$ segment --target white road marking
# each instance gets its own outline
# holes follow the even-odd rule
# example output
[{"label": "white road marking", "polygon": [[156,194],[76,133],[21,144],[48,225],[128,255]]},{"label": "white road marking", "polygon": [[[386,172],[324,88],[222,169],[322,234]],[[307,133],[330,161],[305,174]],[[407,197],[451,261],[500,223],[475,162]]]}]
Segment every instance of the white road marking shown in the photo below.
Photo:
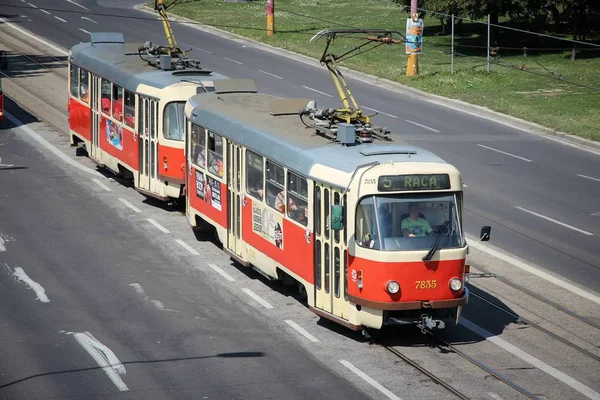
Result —
[{"label": "white road marking", "polygon": [[82,333],[75,333],[73,336],[77,341],[97,363],[120,391],[128,391],[129,389],[119,375],[126,375],[126,370],[114,353],[107,347],[101,343],[88,332],[84,332]]},{"label": "white road marking", "polygon": [[588,179],[600,182],[600,179],[584,175],[580,174],[577,174],[577,176]]},{"label": "white road marking", "polygon": [[274,77],[278,79],[283,79],[283,78],[279,76],[268,72],[260,69],[258,69],[258,71],[264,74]]},{"label": "white road marking", "polygon": [[90,34],[92,33],[84,29],[80,28],[79,29],[79,30],[85,33]]},{"label": "white road marking", "polygon": [[51,13],[43,9],[41,9],[39,10],[49,15],[51,15]]},{"label": "white road marking", "polygon": [[509,153],[493,148],[484,145],[478,144],[477,145],[477,146],[493,151],[506,155],[528,162],[532,162],[532,160],[528,159]]},{"label": "white road marking", "polygon": [[90,21],[91,22],[95,24],[96,24],[98,23],[94,20],[90,18],[83,16],[81,16],[81,19]]},{"label": "white road marking", "polygon": [[90,11],[90,9],[73,1],[74,0],[65,0],[68,2],[75,5],[80,7],[86,10]]},{"label": "white road marking", "polygon": [[200,255],[200,253],[198,252],[182,240],[180,239],[179,239],[174,240],[178,243],[189,252],[194,255]]},{"label": "white road marking", "polygon": [[468,188],[468,186],[467,185],[463,183],[463,187]]},{"label": "white road marking", "polygon": [[133,283],[129,285],[129,286],[133,287],[136,292],[139,296],[143,298],[144,301],[147,301],[153,304],[157,309],[161,311],[165,311],[178,312],[178,311],[170,309],[165,308],[164,304],[161,301],[157,300],[153,300],[148,297],[145,293],[141,285],[137,283]]},{"label": "white road marking", "polygon": [[486,330],[478,326],[466,319],[462,317],[460,324],[481,336],[524,361],[528,363],[569,386],[587,397],[591,399],[600,399],[600,393],[597,392],[580,382],[529,354],[506,341]]},{"label": "white road marking", "polygon": [[49,303],[50,301],[45,293],[45,289],[38,283],[32,280],[25,272],[22,268],[16,267],[13,274],[17,279],[23,282],[29,286],[37,295],[37,299],[44,303]]},{"label": "white road marking", "polygon": [[137,213],[141,212],[141,210],[130,203],[130,202],[125,199],[121,198],[118,199],[125,205],[131,209],[135,212]]},{"label": "white road marking", "polygon": [[593,233],[588,232],[564,223],[543,215],[526,209],[519,206],[515,206],[515,208],[533,215],[546,220],[557,224],[573,230],[584,234],[589,236],[593,236]]},{"label": "white road marking", "polygon": [[320,94],[329,97],[335,97],[329,94],[318,90],[307,86],[302,85],[302,87],[306,89]]},{"label": "white road marking", "polygon": [[393,118],[397,119],[398,117],[394,115],[372,108],[361,105],[359,105],[360,108],[370,110],[375,112],[379,114],[385,115],[390,117]]},{"label": "white road marking", "polygon": [[491,397],[496,400],[503,400],[503,398],[495,393],[491,392],[486,393]]},{"label": "white road marking", "polygon": [[234,282],[235,280],[235,279],[215,264],[208,264],[208,266],[214,270],[226,279],[231,282]]},{"label": "white road marking", "polygon": [[148,221],[158,229],[162,231],[164,233],[169,234],[170,232],[169,230],[164,227],[154,220],[150,218],[147,218]]},{"label": "white road marking", "polygon": [[410,120],[405,119],[405,122],[407,122],[417,126],[421,127],[425,129],[439,133],[440,131],[438,130],[427,126]]},{"label": "white road marking", "polygon": [[296,330],[301,334],[314,343],[319,342],[319,340],[312,335],[303,328],[291,320],[285,320],[285,322]]},{"label": "white road marking", "polygon": [[[587,291],[567,282],[562,278],[556,277],[539,269],[525,263],[501,252],[485,246],[482,242],[472,247],[474,247],[496,258],[506,262],[518,268],[565,289],[573,293],[598,304],[600,304],[600,296]],[[468,240],[476,243],[479,239],[468,235]]]},{"label": "white road marking", "polygon": [[243,63],[236,60],[226,57],[223,58],[229,61],[233,62],[239,65],[243,65],[241,64]]},{"label": "white road marking", "polygon": [[55,18],[65,23],[69,22],[68,21],[64,19],[57,16],[54,16]]},{"label": "white road marking", "polygon": [[0,252],[2,252],[6,251],[6,249],[4,239],[0,237]]},{"label": "white road marking", "polygon": [[32,7],[37,9],[38,7],[35,5],[31,3],[26,3]]},{"label": "white road marking", "polygon": [[105,190],[109,192],[113,190],[107,186],[99,180],[95,178],[93,178],[92,181],[93,181],[99,186]]},{"label": "white road marking", "polygon": [[382,393],[390,399],[395,400],[401,400],[400,398],[373,379],[349,362],[345,360],[339,360],[340,363],[353,372],[368,383],[377,389]]},{"label": "white road marking", "polygon": [[268,309],[273,309],[273,306],[249,289],[245,288],[242,288],[242,290],[259,303],[263,306]]}]

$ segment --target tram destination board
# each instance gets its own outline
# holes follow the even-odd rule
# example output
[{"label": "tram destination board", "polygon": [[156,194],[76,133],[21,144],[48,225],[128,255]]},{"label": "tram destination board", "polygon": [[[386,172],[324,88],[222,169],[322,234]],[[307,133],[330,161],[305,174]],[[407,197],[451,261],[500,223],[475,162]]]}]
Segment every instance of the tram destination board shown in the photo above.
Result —
[{"label": "tram destination board", "polygon": [[401,191],[424,190],[443,190],[451,188],[450,179],[448,174],[412,174],[408,175],[396,175],[380,176],[378,182],[378,191]]}]

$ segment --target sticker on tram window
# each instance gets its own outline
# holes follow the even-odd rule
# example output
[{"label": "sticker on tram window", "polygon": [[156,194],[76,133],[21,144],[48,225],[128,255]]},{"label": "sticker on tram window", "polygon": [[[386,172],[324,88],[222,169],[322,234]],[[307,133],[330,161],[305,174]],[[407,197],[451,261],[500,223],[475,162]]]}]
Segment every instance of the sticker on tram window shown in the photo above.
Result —
[{"label": "sticker on tram window", "polygon": [[437,286],[437,280],[422,280],[420,281],[416,281],[415,284],[415,289],[435,289]]},{"label": "sticker on tram window", "polygon": [[448,174],[414,174],[410,175],[403,175],[381,176],[378,181],[378,191],[397,191],[420,190],[439,190],[450,189],[451,187],[450,179]]}]

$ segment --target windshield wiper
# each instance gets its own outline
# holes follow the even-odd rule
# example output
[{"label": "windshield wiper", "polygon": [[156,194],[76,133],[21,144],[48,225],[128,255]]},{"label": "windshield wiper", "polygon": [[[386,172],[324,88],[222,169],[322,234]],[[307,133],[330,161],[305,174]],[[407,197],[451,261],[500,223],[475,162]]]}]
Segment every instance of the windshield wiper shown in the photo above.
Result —
[{"label": "windshield wiper", "polygon": [[442,236],[441,232],[443,232],[445,228],[449,225],[449,220],[446,220],[441,226],[438,232],[440,232],[438,235],[429,251],[422,259],[424,262],[428,262],[433,256],[438,249]]}]

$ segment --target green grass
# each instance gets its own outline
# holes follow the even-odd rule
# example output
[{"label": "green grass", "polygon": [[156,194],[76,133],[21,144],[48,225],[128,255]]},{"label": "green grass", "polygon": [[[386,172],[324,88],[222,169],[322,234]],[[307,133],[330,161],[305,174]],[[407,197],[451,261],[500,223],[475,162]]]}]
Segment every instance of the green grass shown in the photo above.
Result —
[{"label": "green grass", "polygon": [[[419,57],[420,74],[416,77],[406,77],[406,57],[403,45],[384,46],[342,62],[341,66],[392,80],[424,91],[462,100],[585,138],[600,141],[600,90],[588,89],[578,85],[600,88],[600,52],[582,51],[576,60],[569,60],[571,43],[551,39],[546,39],[505,30],[493,31],[499,46],[499,63],[492,62],[491,73],[486,72],[487,26],[466,22],[456,28],[455,43],[456,49],[462,56],[455,55],[454,66],[456,74],[450,74],[450,35],[442,33],[439,19],[426,17],[425,22],[423,52]],[[404,33],[407,14],[404,9],[388,0],[275,0],[275,36],[266,37],[265,0],[242,3],[227,3],[222,0],[185,0],[170,9],[170,13],[182,16],[278,47],[316,58],[321,56],[326,41],[308,43],[313,34],[322,29],[344,27],[393,29]],[[357,38],[339,38],[331,50],[339,55],[362,42]],[[555,51],[529,50],[525,58],[522,49],[525,45],[529,48],[551,48]],[[562,80],[554,79],[543,67],[561,75]],[[526,72],[513,68],[524,65]],[[359,101],[361,93],[355,93]]]}]

